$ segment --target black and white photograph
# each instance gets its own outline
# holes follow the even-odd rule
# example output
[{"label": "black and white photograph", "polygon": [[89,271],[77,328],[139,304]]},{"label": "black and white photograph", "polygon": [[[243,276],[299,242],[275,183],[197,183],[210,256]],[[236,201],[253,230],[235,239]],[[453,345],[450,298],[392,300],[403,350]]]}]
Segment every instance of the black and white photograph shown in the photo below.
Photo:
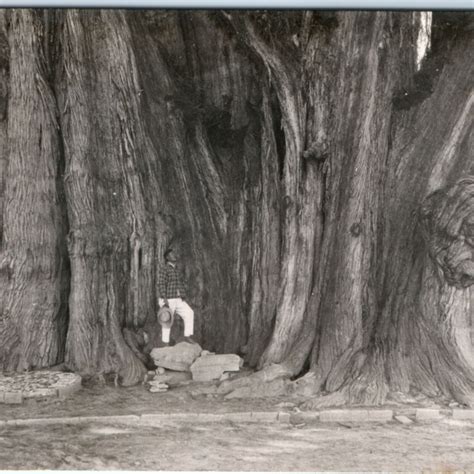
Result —
[{"label": "black and white photograph", "polygon": [[177,8],[0,6],[0,470],[107,471],[474,472],[474,10],[391,9],[259,8],[258,2],[247,8]]}]

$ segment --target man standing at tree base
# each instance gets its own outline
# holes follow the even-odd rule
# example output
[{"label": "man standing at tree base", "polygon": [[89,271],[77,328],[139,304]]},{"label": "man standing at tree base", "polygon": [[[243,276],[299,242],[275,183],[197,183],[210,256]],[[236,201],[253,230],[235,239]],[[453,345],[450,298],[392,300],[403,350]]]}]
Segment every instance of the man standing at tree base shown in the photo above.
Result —
[{"label": "man standing at tree base", "polygon": [[[184,322],[184,336],[186,342],[195,343],[191,338],[194,332],[194,312],[190,306],[185,302],[186,290],[183,281],[176,265],[178,258],[177,251],[171,247],[166,250],[164,255],[165,259],[165,264],[160,268],[158,278],[159,302],[160,309],[164,306],[169,307],[172,313],[180,316]],[[169,344],[171,327],[162,324],[162,341]]]}]

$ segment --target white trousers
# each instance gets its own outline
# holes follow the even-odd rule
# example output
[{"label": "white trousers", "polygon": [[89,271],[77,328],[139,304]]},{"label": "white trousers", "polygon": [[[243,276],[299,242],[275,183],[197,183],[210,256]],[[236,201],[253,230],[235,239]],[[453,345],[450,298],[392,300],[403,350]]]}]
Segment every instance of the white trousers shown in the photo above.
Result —
[{"label": "white trousers", "polygon": [[[180,298],[173,298],[168,300],[169,306],[171,311],[176,315],[176,314],[180,316],[184,322],[184,336],[187,337],[192,336],[194,332],[194,312],[190,306],[184,301]],[[171,328],[166,328],[162,327],[162,341],[169,344],[170,338],[170,334]],[[159,301],[159,305],[160,307],[164,305],[164,300],[160,298]]]}]

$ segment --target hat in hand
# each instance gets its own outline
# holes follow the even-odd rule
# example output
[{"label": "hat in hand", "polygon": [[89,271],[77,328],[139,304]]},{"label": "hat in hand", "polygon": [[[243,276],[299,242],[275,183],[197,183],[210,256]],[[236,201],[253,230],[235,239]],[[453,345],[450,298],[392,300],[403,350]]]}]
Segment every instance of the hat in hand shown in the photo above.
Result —
[{"label": "hat in hand", "polygon": [[158,312],[157,319],[158,317],[158,321],[162,327],[169,328],[172,326],[174,317],[173,318],[173,313],[169,307],[165,306],[163,306]]}]

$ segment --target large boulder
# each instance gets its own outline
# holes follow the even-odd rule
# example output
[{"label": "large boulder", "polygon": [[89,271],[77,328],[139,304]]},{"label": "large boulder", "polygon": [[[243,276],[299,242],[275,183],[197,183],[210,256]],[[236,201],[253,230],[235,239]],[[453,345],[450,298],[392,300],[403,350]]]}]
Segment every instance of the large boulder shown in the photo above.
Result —
[{"label": "large boulder", "polygon": [[235,372],[239,371],[243,364],[243,360],[238,355],[232,354],[223,354],[221,355],[205,355],[196,359],[190,368],[193,380],[198,381],[208,381],[220,379],[225,372]]},{"label": "large boulder", "polygon": [[182,342],[170,347],[154,348],[150,353],[151,356],[156,366],[165,368],[170,370],[186,372],[190,370],[190,366],[201,353],[203,349],[197,344],[191,344],[186,342]]}]

